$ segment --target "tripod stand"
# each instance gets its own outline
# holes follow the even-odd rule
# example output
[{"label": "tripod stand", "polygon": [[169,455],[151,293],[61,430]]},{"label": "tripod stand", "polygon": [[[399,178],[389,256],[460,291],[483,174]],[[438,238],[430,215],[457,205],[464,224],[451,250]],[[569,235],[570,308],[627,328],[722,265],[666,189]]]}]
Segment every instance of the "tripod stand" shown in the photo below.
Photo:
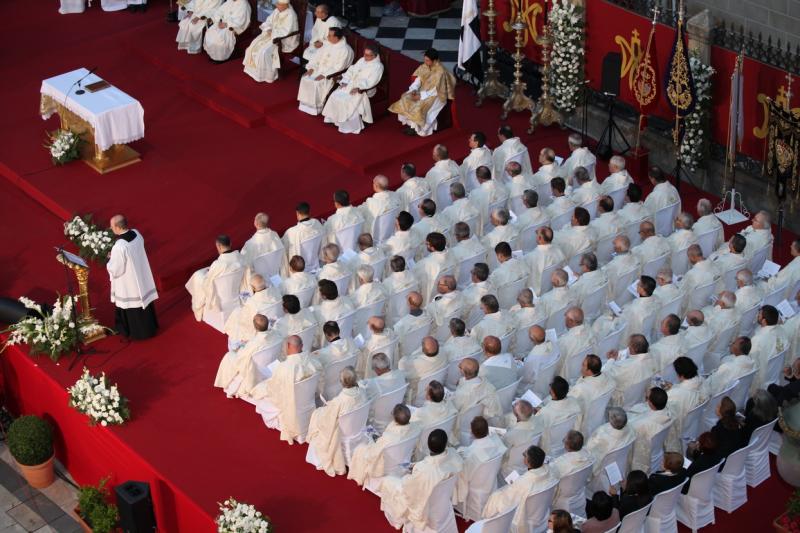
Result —
[{"label": "tripod stand", "polygon": [[608,106],[608,116],[606,125],[599,138],[596,150],[597,156],[605,160],[609,159],[613,154],[615,136],[619,137],[619,143],[626,148],[619,153],[623,154],[627,153],[631,147],[624,134],[614,118],[614,109],[616,102],[616,94],[604,92],[601,96],[605,99]]}]

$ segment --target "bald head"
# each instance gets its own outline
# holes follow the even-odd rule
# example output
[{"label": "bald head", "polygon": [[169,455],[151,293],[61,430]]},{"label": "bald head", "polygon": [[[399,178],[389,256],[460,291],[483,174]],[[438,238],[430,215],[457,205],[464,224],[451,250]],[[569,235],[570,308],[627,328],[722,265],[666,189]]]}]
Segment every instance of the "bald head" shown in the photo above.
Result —
[{"label": "bald head", "polygon": [[423,338],[421,345],[422,347],[422,353],[428,357],[434,357],[438,355],[439,349],[439,344],[436,338],[432,336],[427,336]]},{"label": "bald head", "polygon": [[265,280],[262,275],[255,274],[250,277],[250,285],[254,292],[259,292],[266,289],[267,285]]},{"label": "bald head", "polygon": [[268,330],[269,322],[268,318],[264,315],[260,314],[256,314],[253,319],[253,325],[256,331],[263,332]]},{"label": "bald head", "polygon": [[649,221],[645,221],[640,224],[639,231],[640,235],[644,241],[647,237],[655,236],[655,227],[653,223]]},{"label": "bald head", "polygon": [[698,310],[692,310],[687,313],[686,318],[687,323],[691,326],[701,326],[704,322],[704,315],[702,311]]},{"label": "bald head", "polygon": [[699,217],[702,217],[711,214],[713,209],[712,204],[709,199],[703,198],[698,201],[696,209]]},{"label": "bald head", "polygon": [[469,380],[474,378],[478,375],[479,366],[478,362],[474,358],[468,357],[469,358],[462,359],[459,363],[459,368],[464,377]]},{"label": "bald head", "polygon": [[408,294],[407,301],[410,309],[420,309],[422,306],[423,300],[422,296],[419,292],[413,291]]},{"label": "bald head", "polygon": [[616,237],[613,241],[614,248],[615,252],[624,254],[629,252],[630,248],[630,239],[625,235],[621,235]]},{"label": "bald head", "polygon": [[584,320],[584,313],[580,307],[575,306],[568,309],[565,314],[565,322],[568,329],[578,326],[583,324]]},{"label": "bald head", "polygon": [[517,297],[517,301],[520,306],[524,308],[533,306],[533,292],[530,288],[526,288],[521,290]]},{"label": "bald head", "polygon": [[489,335],[484,338],[482,345],[484,352],[488,357],[494,356],[500,354],[502,347],[499,337]]},{"label": "bald head", "polygon": [[385,322],[384,318],[377,316],[373,316],[368,319],[367,323],[370,330],[374,333],[379,334],[384,332],[385,328]]},{"label": "bald head", "polygon": [[544,328],[538,325],[534,325],[529,328],[528,332],[530,340],[536,344],[540,344],[545,341],[546,332],[545,332]]},{"label": "bald head", "polygon": [[118,235],[124,233],[129,230],[127,220],[125,216],[121,214],[118,214],[111,217],[110,222],[110,227],[114,233]]},{"label": "bald head", "polygon": [[287,355],[291,355],[303,352],[303,342],[301,338],[297,335],[290,335],[286,340],[286,349]]},{"label": "bald head", "polygon": [[561,269],[556,269],[553,273],[551,277],[551,282],[554,287],[566,287],[568,280],[568,275],[565,270]]},{"label": "bald head", "polygon": [[694,264],[703,260],[704,259],[702,249],[698,244],[691,244],[687,249],[687,256],[690,263]]},{"label": "bald head", "polygon": [[389,186],[389,179],[384,175],[376,175],[373,179],[373,187],[376,192],[386,191]]}]

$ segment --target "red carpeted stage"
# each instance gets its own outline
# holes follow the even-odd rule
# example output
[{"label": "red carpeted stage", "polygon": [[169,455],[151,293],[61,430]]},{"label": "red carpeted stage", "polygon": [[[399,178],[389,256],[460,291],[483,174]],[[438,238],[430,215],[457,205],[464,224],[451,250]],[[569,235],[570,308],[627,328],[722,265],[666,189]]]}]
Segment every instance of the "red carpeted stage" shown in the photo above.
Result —
[{"label": "red carpeted stage", "polygon": [[[343,136],[330,125],[296,111],[296,77],[290,76],[271,85],[257,84],[243,74],[239,60],[220,65],[175,51],[175,25],[164,23],[165,2],[154,2],[147,14],[104,13],[96,6],[81,15],[59,16],[55,3],[11,1],[0,3],[0,19],[10,22],[24,16],[26,24],[10,24],[0,38],[5,53],[0,57],[5,111],[0,117],[0,204],[3,213],[1,262],[2,296],[25,295],[48,302],[65,289],[64,273],[54,259],[51,246],[65,244],[61,223],[75,213],[93,212],[100,221],[122,211],[144,235],[161,294],[157,306],[162,328],[156,339],[127,345],[112,337],[90,346],[94,352],[69,370],[69,358],[56,365],[11,347],[3,356],[4,399],[14,412],[45,414],[57,428],[59,458],[79,482],[92,483],[109,474],[115,484],[131,478],[151,482],[159,526],[163,531],[212,532],[216,503],[231,495],[251,503],[272,517],[279,531],[355,530],[373,532],[390,530],[374,496],[342,478],[331,479],[304,462],[305,447],[282,444],[247,403],[229,400],[211,385],[226,342],[220,334],[194,320],[182,285],[192,271],[213,259],[213,236],[229,232],[238,247],[252,231],[252,215],[261,210],[270,213],[272,226],[280,232],[293,222],[293,205],[300,200],[310,200],[315,217],[333,212],[332,191],[346,187],[357,202],[371,192],[371,176],[384,172],[397,184],[400,163],[414,161],[422,174],[431,164],[430,150],[436,142],[446,143],[457,160],[467,153],[467,132],[478,128],[493,137],[498,124],[499,102],[475,109],[469,88],[458,88],[458,115],[461,125],[425,139],[404,137],[394,117],[384,116],[359,136]],[[146,137],[132,146],[143,155],[142,163],[101,176],[80,162],[54,168],[42,146],[44,130],[56,128],[56,117],[44,124],[37,112],[40,80],[81,66],[98,68],[98,74],[140,100],[145,110]],[[82,365],[106,372],[129,399],[134,419],[120,428],[89,427],[85,418],[66,406],[66,388],[77,379]],[[789,488],[775,477],[749,494],[752,503],[729,517],[718,511],[718,528],[761,530],[778,514]],[[111,324],[107,280],[101,266],[92,273],[91,294],[101,321]],[[553,127],[524,138],[533,154],[545,145],[566,152],[566,132]],[[397,95],[406,87],[414,65],[409,59],[393,53],[391,71],[392,94]],[[699,192],[685,185],[685,206],[691,206]],[[508,121],[521,133],[526,126],[526,117],[519,115]]]}]

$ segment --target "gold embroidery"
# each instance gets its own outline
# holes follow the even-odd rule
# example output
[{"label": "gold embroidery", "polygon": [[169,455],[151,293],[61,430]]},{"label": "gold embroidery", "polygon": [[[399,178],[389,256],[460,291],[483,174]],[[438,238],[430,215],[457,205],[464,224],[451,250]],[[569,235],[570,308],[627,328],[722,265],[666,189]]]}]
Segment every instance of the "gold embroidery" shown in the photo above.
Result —
[{"label": "gold embroidery", "polygon": [[523,33],[523,47],[528,45],[529,38],[536,44],[541,45],[538,32],[536,21],[539,15],[543,13],[543,6],[539,3],[528,0],[510,0],[511,12],[507,20],[504,21],[502,26],[504,31],[510,33],[515,32],[512,26],[517,17],[517,13],[520,12],[522,18],[528,25],[527,31]]},{"label": "gold embroidery", "polygon": [[643,53],[641,45],[639,30],[634,29],[631,34],[631,38],[628,43],[623,36],[619,35],[615,36],[615,42],[620,48],[622,56],[622,62],[620,72],[621,80],[627,76],[629,89],[634,90],[634,77]]},{"label": "gold embroidery", "polygon": [[[763,93],[758,93],[756,100],[762,106],[763,119],[761,125],[753,128],[753,135],[758,139],[762,139],[766,138],[768,131],[768,116],[769,116],[767,100],[768,99],[767,95]],[[784,107],[788,104],[786,90],[785,86],[781,85],[774,100],[780,107]],[[800,107],[792,108],[792,112],[795,116],[800,117]]]}]

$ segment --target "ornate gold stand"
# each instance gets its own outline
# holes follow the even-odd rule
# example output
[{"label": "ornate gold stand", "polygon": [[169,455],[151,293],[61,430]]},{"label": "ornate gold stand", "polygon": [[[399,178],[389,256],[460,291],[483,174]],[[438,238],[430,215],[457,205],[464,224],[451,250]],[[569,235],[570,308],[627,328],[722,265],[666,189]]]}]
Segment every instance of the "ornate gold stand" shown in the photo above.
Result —
[{"label": "ornate gold stand", "polygon": [[80,315],[77,320],[80,326],[94,325],[93,332],[83,337],[83,342],[90,343],[106,337],[105,329],[100,325],[98,320],[92,316],[88,289],[89,273],[89,269],[80,265],[74,263],[59,253],[56,257],[57,261],[74,271],[78,284],[78,303],[80,307]]},{"label": "ornate gold stand", "polygon": [[117,144],[106,150],[101,150],[95,145],[94,131],[91,125],[53,98],[46,95],[41,95],[40,112],[44,117],[56,112],[59,116],[61,123],[60,129],[64,131],[71,131],[81,135],[85,142],[81,149],[81,159],[99,173],[104,174],[137,163],[141,161],[140,154],[128,146]]},{"label": "ornate gold stand", "polygon": [[551,49],[553,41],[550,25],[548,22],[543,29],[543,34],[540,42],[542,46],[542,94],[533,109],[529,128],[527,133],[532,135],[537,124],[544,126],[549,126],[555,123],[563,126],[563,118],[560,112],[555,109],[552,97],[549,92],[549,81],[551,54]]},{"label": "ornate gold stand", "polygon": [[486,43],[488,50],[487,68],[484,73],[484,80],[478,91],[477,96],[476,106],[480,106],[485,98],[496,98],[505,99],[508,94],[508,87],[501,82],[499,76],[499,72],[496,68],[496,58],[498,42],[495,38],[496,36],[495,21],[497,14],[494,5],[494,0],[489,0],[488,5],[488,10],[482,14],[488,18],[488,35],[489,39]]},{"label": "ornate gold stand", "polygon": [[514,56],[515,64],[514,81],[509,95],[503,105],[503,111],[501,115],[501,119],[505,120],[510,111],[524,111],[528,110],[532,112],[534,103],[531,98],[525,95],[526,83],[522,81],[522,74],[521,70],[524,57],[522,53],[523,43],[523,32],[528,29],[528,25],[523,19],[520,11],[512,27],[515,31],[515,52]]}]

